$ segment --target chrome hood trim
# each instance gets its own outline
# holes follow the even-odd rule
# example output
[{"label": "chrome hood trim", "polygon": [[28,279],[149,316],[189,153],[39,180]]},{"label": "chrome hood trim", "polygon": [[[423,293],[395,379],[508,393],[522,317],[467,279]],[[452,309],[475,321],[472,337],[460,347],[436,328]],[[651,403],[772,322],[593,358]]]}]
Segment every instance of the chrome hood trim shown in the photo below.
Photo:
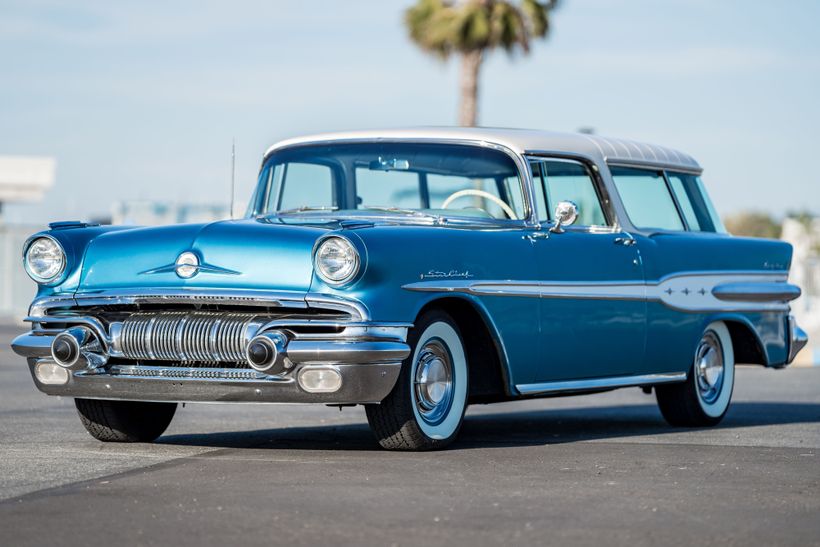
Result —
[{"label": "chrome hood trim", "polygon": [[123,290],[117,289],[43,297],[35,300],[30,307],[28,321],[37,321],[37,318],[46,316],[50,310],[69,307],[87,307],[111,305],[170,304],[188,303],[195,304],[227,304],[235,306],[248,306],[277,308],[281,307],[303,309],[327,309],[348,313],[352,321],[370,321],[370,313],[366,306],[358,300],[320,293],[305,293],[294,291],[256,291],[240,289],[233,290],[221,289],[156,289],[149,288],[136,290]]}]

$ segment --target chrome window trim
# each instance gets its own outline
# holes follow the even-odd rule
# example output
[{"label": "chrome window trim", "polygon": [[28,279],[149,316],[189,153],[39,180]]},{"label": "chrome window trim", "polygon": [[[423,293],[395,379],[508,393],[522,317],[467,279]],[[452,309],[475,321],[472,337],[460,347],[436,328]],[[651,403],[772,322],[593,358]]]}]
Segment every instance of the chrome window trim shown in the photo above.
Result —
[{"label": "chrome window trim", "polygon": [[686,371],[676,373],[664,373],[641,375],[611,377],[592,379],[559,381],[529,384],[517,384],[516,389],[523,395],[540,395],[544,394],[605,389],[659,384],[684,381],[688,378]]},{"label": "chrome window trim", "polygon": [[703,168],[696,168],[662,162],[643,161],[639,160],[630,161],[625,159],[611,160],[605,158],[606,166],[615,167],[621,167],[658,170],[678,172],[700,176],[703,172]]},{"label": "chrome window trim", "polygon": [[[588,171],[591,179],[603,213],[608,224],[604,226],[567,226],[564,230],[594,233],[616,233],[622,231],[619,217],[613,203],[611,193],[603,177],[600,169],[592,158],[579,154],[572,154],[543,151],[527,151],[524,156],[529,167],[529,162],[533,160],[540,161],[555,161],[579,164]],[[555,223],[548,218],[543,220],[537,219],[537,210],[535,216],[539,226],[551,225]],[[533,205],[535,201],[535,182],[530,172],[530,183],[533,189]],[[550,211],[545,211],[549,215]]]},{"label": "chrome window trim", "polygon": [[[294,143],[272,148],[267,151],[263,157],[259,172],[261,174],[269,158],[275,154],[285,150],[312,146],[377,143],[437,144],[481,147],[499,151],[504,153],[512,159],[518,169],[525,211],[524,218],[513,220],[494,219],[496,223],[506,226],[533,226],[538,224],[535,211],[534,203],[533,185],[527,161],[523,155],[504,145],[481,139],[459,138],[389,137],[391,138],[355,138],[323,139]],[[261,203],[257,198],[257,202],[253,208],[253,215],[259,214]],[[453,219],[470,218],[454,216]]]}]

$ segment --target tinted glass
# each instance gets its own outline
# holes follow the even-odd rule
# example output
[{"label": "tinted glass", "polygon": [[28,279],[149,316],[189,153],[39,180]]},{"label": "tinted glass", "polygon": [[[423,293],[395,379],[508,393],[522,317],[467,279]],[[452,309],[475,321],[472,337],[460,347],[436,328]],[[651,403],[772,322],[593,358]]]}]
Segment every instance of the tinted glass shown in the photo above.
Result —
[{"label": "tinted glass", "polygon": [[667,172],[667,176],[691,230],[711,232],[725,232],[721,222],[712,205],[699,177],[691,174]]},{"label": "tinted glass", "polygon": [[419,183],[419,174],[405,171],[375,171],[362,167],[355,169],[358,200],[359,206],[381,206],[405,208],[418,208],[422,207]]},{"label": "tinted glass", "polygon": [[[279,165],[272,173],[272,179],[274,186],[280,189],[278,209],[282,210],[300,207],[306,204],[313,206],[323,206],[328,207],[333,205],[333,176],[331,168],[325,165],[292,162],[284,165]],[[271,199],[277,196],[271,194]]]},{"label": "tinted glass", "polygon": [[617,189],[632,224],[640,228],[668,230],[683,230],[684,226],[662,173],[648,170],[616,167],[612,167],[611,172]]},{"label": "tinted glass", "polygon": [[699,231],[702,229],[698,218],[683,179],[681,177],[670,174],[668,176],[671,187],[680,207],[689,229],[695,231]]},{"label": "tinted glass", "polygon": [[271,214],[287,209],[302,208],[309,209],[332,208],[342,214],[348,212],[399,208],[391,214],[410,214],[407,210],[462,216],[493,218],[501,220],[525,218],[526,212],[520,177],[515,162],[502,152],[483,147],[458,145],[395,143],[363,143],[351,144],[312,145],[282,150],[269,157],[263,169],[256,192],[257,202],[250,214]]}]

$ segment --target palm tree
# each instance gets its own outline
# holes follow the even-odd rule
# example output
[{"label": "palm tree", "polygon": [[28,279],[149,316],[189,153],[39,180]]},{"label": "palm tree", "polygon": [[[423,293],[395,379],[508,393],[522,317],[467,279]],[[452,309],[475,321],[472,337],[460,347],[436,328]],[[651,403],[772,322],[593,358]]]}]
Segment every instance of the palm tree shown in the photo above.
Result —
[{"label": "palm tree", "polygon": [[511,54],[518,50],[525,54],[529,52],[531,39],[545,37],[549,30],[549,14],[559,0],[523,0],[519,3],[501,0],[418,0],[416,4],[405,12],[405,20],[410,37],[419,47],[444,59],[455,53],[461,56],[461,80],[460,87],[461,101],[459,123],[465,126],[476,126],[477,120],[478,78],[484,54],[499,47]]}]

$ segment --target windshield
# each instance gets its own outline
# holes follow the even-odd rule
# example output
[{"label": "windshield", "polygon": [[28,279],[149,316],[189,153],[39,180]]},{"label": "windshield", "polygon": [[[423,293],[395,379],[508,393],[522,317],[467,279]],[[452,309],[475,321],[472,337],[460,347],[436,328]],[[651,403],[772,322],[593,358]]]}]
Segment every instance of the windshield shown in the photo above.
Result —
[{"label": "windshield", "polygon": [[307,215],[326,214],[332,211],[333,216],[373,214],[462,216],[502,220],[521,220],[526,213],[519,174],[514,161],[505,153],[484,147],[460,145],[396,143],[361,143],[300,146],[275,153],[264,163],[257,189],[250,208],[250,216],[281,214]]}]

